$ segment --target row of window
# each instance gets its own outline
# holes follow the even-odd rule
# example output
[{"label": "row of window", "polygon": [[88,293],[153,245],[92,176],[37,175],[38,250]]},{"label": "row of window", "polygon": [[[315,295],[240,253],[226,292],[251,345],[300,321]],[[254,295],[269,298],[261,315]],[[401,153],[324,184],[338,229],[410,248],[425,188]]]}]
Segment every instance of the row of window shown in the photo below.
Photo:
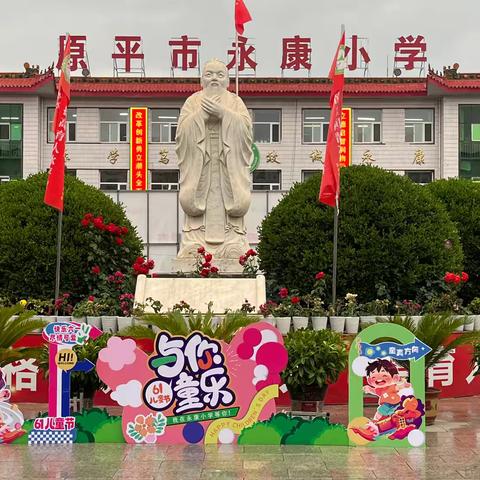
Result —
[{"label": "row of window", "polygon": [[[282,135],[282,109],[251,109],[254,139],[255,143],[280,143]],[[382,143],[382,109],[353,109],[353,143]],[[434,109],[405,109],[405,142],[412,143],[432,143],[434,139]],[[129,109],[100,109],[100,142],[113,143],[127,142],[129,137]],[[150,136],[149,141],[155,143],[174,143],[180,109],[150,109]],[[321,144],[327,141],[330,113],[330,109],[302,109],[302,142],[306,144]],[[68,109],[67,126],[69,142],[76,142],[76,128],[77,108]],[[53,134],[52,129],[54,112],[54,108],[48,108],[48,141],[53,143]],[[8,124],[0,124],[0,140],[10,139],[10,130]]]},{"label": "row of window", "polygon": [[[150,190],[179,190],[179,170],[150,170]],[[281,190],[281,170],[256,170],[252,176],[252,189],[256,191],[267,190]],[[103,190],[128,190],[128,170],[100,170],[100,188]],[[417,183],[423,184],[430,183],[433,179],[433,171],[413,171],[398,172],[407,176]],[[302,182],[319,172],[319,170],[302,170]],[[67,171],[67,173],[74,174],[75,171]]]}]

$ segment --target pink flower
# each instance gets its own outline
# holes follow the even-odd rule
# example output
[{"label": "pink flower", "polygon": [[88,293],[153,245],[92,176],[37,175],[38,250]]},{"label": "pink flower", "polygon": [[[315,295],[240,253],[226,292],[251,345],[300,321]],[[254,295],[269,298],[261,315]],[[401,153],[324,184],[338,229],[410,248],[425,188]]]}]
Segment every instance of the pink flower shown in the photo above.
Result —
[{"label": "pink flower", "polygon": [[284,287],[279,290],[279,294],[280,298],[284,299],[285,298],[288,296],[288,289]]},{"label": "pink flower", "polygon": [[315,275],[315,279],[318,280],[320,280],[324,278],[325,277],[325,273],[323,272],[319,272]]},{"label": "pink flower", "polygon": [[92,267],[91,272],[92,274],[99,275],[101,272],[100,266],[96,265]]},{"label": "pink flower", "polygon": [[88,301],[93,302],[95,299],[96,298],[92,295],[91,294],[88,298]]}]

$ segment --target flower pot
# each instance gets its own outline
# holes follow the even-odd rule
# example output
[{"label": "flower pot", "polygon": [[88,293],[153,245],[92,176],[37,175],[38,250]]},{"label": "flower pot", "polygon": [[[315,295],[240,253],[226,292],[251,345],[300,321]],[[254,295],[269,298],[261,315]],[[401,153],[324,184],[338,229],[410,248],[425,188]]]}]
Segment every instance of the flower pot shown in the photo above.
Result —
[{"label": "flower pot", "polygon": [[276,318],[270,315],[268,316],[263,318],[263,321],[270,324],[271,325],[275,327],[277,323],[276,322]]},{"label": "flower pot", "polygon": [[82,316],[84,317],[72,317],[72,321],[78,323],[87,323],[86,318],[86,316]]},{"label": "flower pot", "polygon": [[367,327],[376,323],[377,323],[377,321],[376,316],[365,315],[367,316],[362,315],[361,317],[360,315],[360,324],[361,328],[367,328]]},{"label": "flower pot", "polygon": [[441,391],[437,389],[433,388],[427,388],[426,390],[425,397],[426,403],[425,407],[425,411],[426,425],[433,425],[437,416],[438,412],[438,406],[439,398]]},{"label": "flower pot", "polygon": [[325,396],[327,391],[328,385],[323,385],[322,387],[314,386],[306,386],[302,392],[290,392],[292,400],[292,407],[291,405],[292,412],[308,412],[321,413],[323,410]]},{"label": "flower pot", "polygon": [[419,315],[415,315],[410,317],[413,324],[415,328],[417,328],[420,322],[423,317],[424,316]]},{"label": "flower pot", "polygon": [[57,322],[70,322],[72,319],[72,317],[70,316],[57,316],[56,319]]},{"label": "flower pot", "polygon": [[469,316],[465,317],[464,331],[473,331],[474,329],[474,319],[471,317],[473,316]]},{"label": "flower pot", "polygon": [[87,316],[86,318],[88,326],[89,325],[91,325],[99,329],[101,329],[102,325],[102,320],[100,316]]},{"label": "flower pot", "polygon": [[[463,332],[464,330],[464,326],[465,320],[464,323],[458,327],[457,328],[455,331],[458,332]],[[455,315],[454,318],[457,319],[462,319],[464,320],[466,316],[464,315]]]},{"label": "flower pot", "polygon": [[153,325],[152,324],[152,329],[155,334],[156,335],[162,331],[160,327]]},{"label": "flower pot", "polygon": [[345,317],[345,332],[348,334],[354,334],[358,333],[359,327],[359,317],[357,316],[348,316],[350,317]]},{"label": "flower pot", "polygon": [[295,330],[304,329],[308,328],[308,317],[294,316],[293,319],[293,325]]},{"label": "flower pot", "polygon": [[327,325],[328,317],[324,316],[312,316],[312,324],[313,330],[322,330],[327,328]]},{"label": "flower pot", "polygon": [[336,332],[343,333],[345,325],[345,317],[336,316],[332,316],[330,317],[329,318],[330,328],[334,331]]},{"label": "flower pot", "polygon": [[291,318],[289,317],[276,317],[276,325],[278,329],[282,335],[286,335],[290,332]]},{"label": "flower pot", "polygon": [[126,328],[133,326],[133,317],[121,317],[117,316],[117,321],[118,331],[121,331]]},{"label": "flower pot", "polygon": [[115,316],[102,316],[101,319],[102,327],[103,332],[114,333],[117,331],[117,317]]},{"label": "flower pot", "polygon": [[480,331],[480,315],[472,315],[471,318],[473,318],[474,324],[474,330],[476,331]]}]

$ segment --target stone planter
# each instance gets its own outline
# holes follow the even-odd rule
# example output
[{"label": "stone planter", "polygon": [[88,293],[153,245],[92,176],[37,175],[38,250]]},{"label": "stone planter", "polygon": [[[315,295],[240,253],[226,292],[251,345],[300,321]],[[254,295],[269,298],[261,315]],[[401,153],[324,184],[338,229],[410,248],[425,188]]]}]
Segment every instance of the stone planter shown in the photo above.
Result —
[{"label": "stone planter", "polygon": [[313,316],[311,317],[312,321],[312,326],[313,330],[322,330],[327,328],[327,325],[328,317],[324,316]]},{"label": "stone planter", "polygon": [[457,328],[456,331],[457,332],[463,332],[464,330],[465,324],[465,320],[466,316],[464,315],[455,315],[454,318],[457,319],[463,319],[464,321],[464,323]]},{"label": "stone planter", "polygon": [[374,324],[378,322],[377,321],[376,316],[367,315],[363,315],[361,316],[360,317],[360,325],[362,329]]},{"label": "stone planter", "polygon": [[70,316],[57,316],[56,319],[57,322],[70,322],[72,319],[72,317]]},{"label": "stone planter", "polygon": [[308,328],[308,317],[294,316],[293,319],[293,325],[295,330],[304,329]]},{"label": "stone planter", "polygon": [[72,321],[78,323],[87,323],[86,316],[82,316],[84,317],[72,317]]},{"label": "stone planter", "polygon": [[473,331],[474,329],[474,319],[470,317],[472,316],[467,316],[465,322],[464,327],[464,331]]},{"label": "stone planter", "polygon": [[336,316],[333,316],[329,317],[330,328],[334,331],[339,333],[343,333],[344,332],[345,324],[345,317]]},{"label": "stone planter", "polygon": [[91,325],[99,329],[101,329],[102,325],[102,320],[100,316],[87,316],[86,318],[88,326],[89,325]]},{"label": "stone planter", "polygon": [[286,335],[289,333],[291,324],[291,318],[289,317],[276,317],[276,325],[279,331],[280,331],[282,335]]},{"label": "stone planter", "polygon": [[419,324],[423,317],[424,316],[419,315],[415,315],[410,317],[413,324],[415,328],[417,328]]},{"label": "stone planter", "polygon": [[161,331],[160,327],[153,325],[151,326],[153,331],[155,334],[156,336],[160,331],[161,333]]},{"label": "stone planter", "polygon": [[348,334],[354,334],[358,333],[359,327],[359,320],[360,320],[358,316],[348,316],[350,317],[345,317],[345,332]]},{"label": "stone planter", "polygon": [[480,315],[473,315],[469,317],[472,318],[474,323],[474,330],[476,331],[480,331]]},{"label": "stone planter", "polygon": [[120,331],[126,328],[133,326],[133,317],[118,317],[117,315],[117,321],[118,331]]},{"label": "stone planter", "polygon": [[102,330],[105,332],[111,333],[115,333],[117,330],[117,317],[115,316],[102,316],[101,318]]},{"label": "stone planter", "polygon": [[426,404],[425,409],[426,425],[433,425],[437,416],[438,412],[438,406],[439,398],[441,391],[437,389],[433,388],[427,388],[425,395]]},{"label": "stone planter", "polygon": [[262,321],[266,322],[275,327],[277,323],[275,317],[274,317],[270,315],[266,317],[264,317]]}]

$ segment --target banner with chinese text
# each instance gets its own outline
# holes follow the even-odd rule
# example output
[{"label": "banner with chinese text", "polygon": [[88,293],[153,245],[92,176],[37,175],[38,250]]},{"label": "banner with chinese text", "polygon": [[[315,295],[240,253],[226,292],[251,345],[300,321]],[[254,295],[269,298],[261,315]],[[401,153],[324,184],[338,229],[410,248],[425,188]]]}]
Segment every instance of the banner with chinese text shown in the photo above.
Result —
[{"label": "banner with chinese text", "polygon": [[144,107],[130,107],[130,190],[143,191],[148,189],[148,138],[147,134],[148,126],[148,108]]},{"label": "banner with chinese text", "polygon": [[340,168],[350,166],[352,162],[352,108],[342,108],[341,117],[340,142],[340,151],[339,164]]}]

